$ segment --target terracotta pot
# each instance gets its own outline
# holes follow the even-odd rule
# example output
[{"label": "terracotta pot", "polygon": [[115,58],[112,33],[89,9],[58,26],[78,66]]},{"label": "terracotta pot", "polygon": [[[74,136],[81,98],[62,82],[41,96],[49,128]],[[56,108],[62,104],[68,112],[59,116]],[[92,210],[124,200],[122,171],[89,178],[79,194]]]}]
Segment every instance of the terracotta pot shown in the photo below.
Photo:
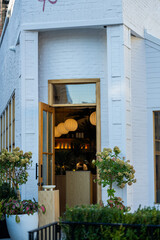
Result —
[{"label": "terracotta pot", "polygon": [[28,231],[38,228],[38,214],[37,212],[32,215],[22,214],[23,215],[18,215],[20,219],[20,221],[18,224],[15,219],[16,217],[16,215],[11,215],[8,217],[6,217],[6,221],[9,234],[12,240],[28,240]]}]

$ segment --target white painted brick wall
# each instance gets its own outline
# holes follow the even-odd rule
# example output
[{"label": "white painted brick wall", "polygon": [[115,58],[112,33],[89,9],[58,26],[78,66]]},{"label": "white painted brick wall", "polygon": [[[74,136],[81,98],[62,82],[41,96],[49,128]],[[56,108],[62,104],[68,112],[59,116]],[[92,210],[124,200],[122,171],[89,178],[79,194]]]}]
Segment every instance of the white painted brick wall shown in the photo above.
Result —
[{"label": "white painted brick wall", "polygon": [[160,38],[160,1],[158,0],[123,0],[123,23],[126,25],[138,34],[142,36],[144,35],[144,29],[148,29],[146,30],[151,34]]},{"label": "white painted brick wall", "polygon": [[[130,92],[130,60],[129,30],[126,26],[127,32],[120,33],[116,31],[119,27],[115,26],[112,30],[112,34],[115,39],[112,39],[112,52],[108,60],[112,63],[107,62],[107,58],[109,47],[107,50],[107,37],[104,29],[86,29],[64,30],[45,32],[39,33],[39,101],[47,102],[48,98],[48,87],[47,83],[48,79],[87,78],[100,78],[101,82],[101,106],[102,148],[116,143],[122,147],[124,154],[127,146],[127,157],[133,155],[133,159],[137,173],[138,179],[138,183],[134,185],[133,190],[134,195],[133,200],[135,207],[142,203],[143,205],[148,204],[149,193],[147,188],[149,181],[148,167],[147,158],[146,140],[148,136],[146,131],[147,127],[145,68],[145,50],[143,40],[132,38],[132,75],[131,79],[132,93],[131,97],[132,107],[132,125],[133,129],[132,136],[133,141],[132,148],[130,142],[131,126],[127,125],[131,121],[130,106],[130,97],[128,93]],[[16,89],[16,145],[21,147],[21,140],[26,140],[21,138],[21,134],[27,134],[23,130],[21,133],[21,111],[23,110],[20,101],[27,90],[25,84],[22,90],[21,83],[27,82],[33,69],[29,59],[24,58],[22,51],[26,50],[16,45],[16,52],[10,52],[9,47],[15,45],[21,26],[27,24],[29,25],[38,24],[39,29],[44,27],[50,23],[58,26],[59,23],[65,23],[69,26],[76,24],[85,24],[89,26],[97,22],[101,21],[102,25],[118,23],[122,22],[122,4],[121,0],[87,0],[82,0],[78,1],[70,0],[58,0],[57,4],[53,5],[46,1],[45,12],[42,11],[42,2],[35,0],[16,0],[12,17],[10,19],[0,50],[0,115],[6,105],[8,100],[14,89]],[[160,36],[160,24],[159,10],[160,2],[151,0],[123,0],[123,22],[138,34],[143,36],[144,28],[156,36]],[[153,46],[147,47],[148,106],[154,108],[158,107],[159,95],[159,80],[159,49],[155,51]],[[119,97],[123,102],[119,108],[118,100],[112,101],[111,105],[113,109],[112,124],[114,127],[112,138],[113,141],[109,141],[108,118],[110,113],[108,109],[108,77],[113,78],[111,89],[117,91],[116,95],[112,95],[113,98]],[[28,65],[25,66],[27,71],[25,76],[21,77],[22,70],[20,66],[21,61],[28,61]],[[30,191],[30,187],[32,184],[31,179],[25,190],[31,195],[35,188]],[[39,141],[33,138],[36,148]],[[121,120],[121,110],[124,110],[123,115]],[[120,127],[119,120],[121,121],[123,128]],[[39,151],[34,151],[36,157]],[[123,88],[119,92],[119,86]],[[34,176],[34,170],[30,172]],[[110,66],[111,75],[108,71]],[[31,125],[29,130],[33,130]],[[148,185],[151,188],[153,184]],[[102,193],[104,196],[105,190]]]},{"label": "white painted brick wall", "polygon": [[[160,107],[160,96],[159,92],[160,88],[160,45],[154,44],[156,43],[152,42],[146,40],[146,50],[147,68],[147,83],[148,97],[147,95],[148,103],[148,107],[151,108],[156,108]],[[160,44],[160,40],[159,43]]]},{"label": "white painted brick wall", "polygon": [[100,78],[101,84],[101,120],[102,118],[101,126],[103,130],[102,135],[102,148],[108,145],[108,130],[107,126],[108,122],[107,111],[107,81],[106,76],[107,67],[106,60],[106,35],[104,29],[100,30],[96,30],[88,29],[84,30],[82,29],[80,30],[57,31],[42,33],[39,34],[39,101],[43,102],[48,103],[48,79],[63,79],[96,78]]},{"label": "white painted brick wall", "polygon": [[[86,29],[86,30],[81,29],[81,30],[56,31],[43,33],[39,33],[39,101],[43,102],[48,103],[48,79],[59,79],[100,78],[101,96],[101,145],[102,149],[108,146],[108,104],[107,100],[108,96],[107,89],[107,48],[106,33],[105,29],[99,30]],[[106,200],[106,195],[103,190],[102,194],[102,198],[105,203]]]},{"label": "white painted brick wall", "polygon": [[[112,149],[115,146],[119,146],[121,150],[121,157],[132,160],[132,143],[131,132],[132,128],[131,117],[131,83],[130,85],[131,77],[131,60],[130,37],[131,39],[130,30],[125,26],[111,26],[107,28],[107,62],[108,74],[107,78],[108,84],[108,116],[109,138],[109,145]],[[122,190],[116,187],[116,195],[122,197],[126,205],[132,206],[132,187],[127,187]],[[106,189],[102,189],[102,194],[106,193]]]},{"label": "white painted brick wall", "polygon": [[160,4],[159,0],[107,0],[82,0],[78,1],[70,0],[58,0],[56,4],[53,5],[46,0],[45,8],[44,13],[42,9],[44,3],[37,0],[33,1],[29,0],[23,0],[22,3],[22,24],[28,24],[32,25],[37,24],[37,28],[45,27],[45,24],[53,23],[53,27],[59,24],[65,24],[69,26],[78,24],[79,25],[84,24],[89,26],[100,22],[104,25],[123,23],[138,34],[142,36],[144,35],[144,29],[148,29],[148,32],[160,38]]},{"label": "white painted brick wall", "polygon": [[122,5],[121,0],[98,0],[100,1],[94,0],[81,0],[77,1],[73,0],[58,0],[56,4],[53,5],[46,0],[45,9],[43,13],[42,9],[44,3],[37,0],[31,1],[33,0],[22,0],[22,10],[23,14],[22,19],[23,23],[47,23],[51,22],[55,23],[68,22],[72,22],[74,23],[82,21],[83,22],[94,22],[94,20],[102,20],[104,19],[106,23],[118,22],[122,21]]},{"label": "white painted brick wall", "polygon": [[149,202],[148,203],[149,185],[148,165],[147,154],[147,101],[146,78],[146,70],[145,47],[145,41],[138,38],[132,37],[131,46],[132,53],[131,54],[131,64],[132,68],[131,81],[131,85],[132,93],[131,91],[132,103],[132,156],[133,160],[132,160],[134,167],[136,171],[136,175],[137,182],[133,186],[133,209],[137,209],[140,203],[143,206],[148,206]]},{"label": "white painted brick wall", "polygon": [[149,169],[148,173],[150,181],[149,182],[149,203],[151,206],[155,202],[154,193],[154,146],[153,131],[154,133],[153,125],[154,127],[153,118],[153,111],[160,111],[160,93],[159,95],[160,89],[160,40],[156,39],[152,36],[146,35],[147,40],[146,38],[146,55],[147,73],[147,102],[148,122],[148,129],[147,127],[148,133],[148,163]]},{"label": "white painted brick wall", "polygon": [[33,197],[37,199],[38,193],[37,181],[35,178],[35,167],[38,162],[38,139],[39,134],[38,129],[39,114],[38,109],[38,32],[21,32],[21,49],[22,57],[23,61],[21,61],[21,70],[22,74],[21,79],[21,120],[22,118],[21,125],[22,130],[21,135],[21,139],[22,149],[25,151],[32,151],[32,159],[33,161],[31,169],[29,171],[29,179],[26,184],[22,188],[22,199],[32,199]]},{"label": "white painted brick wall", "polygon": [[16,146],[21,146],[21,135],[20,120],[21,122],[20,113],[20,82],[21,78],[20,67],[20,49],[19,45],[16,46],[16,51],[14,52],[8,49],[12,46],[15,46],[17,39],[19,31],[20,19],[21,4],[19,3],[22,1],[17,0],[15,6],[13,14],[11,17],[4,37],[0,48],[0,114],[2,113],[6,106],[14,90],[15,90],[15,101],[16,109],[15,107],[16,122],[15,120],[16,136],[15,135]]}]

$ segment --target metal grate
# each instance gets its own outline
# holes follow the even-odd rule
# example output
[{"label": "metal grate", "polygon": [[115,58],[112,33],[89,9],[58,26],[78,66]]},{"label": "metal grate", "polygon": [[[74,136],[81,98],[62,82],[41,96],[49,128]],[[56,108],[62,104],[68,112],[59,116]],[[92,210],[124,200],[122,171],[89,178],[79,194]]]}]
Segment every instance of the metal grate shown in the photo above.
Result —
[{"label": "metal grate", "polygon": [[29,236],[29,240],[60,240],[61,238],[61,229],[58,223],[56,221],[55,223],[49,224],[39,228],[33,230],[28,232]]}]

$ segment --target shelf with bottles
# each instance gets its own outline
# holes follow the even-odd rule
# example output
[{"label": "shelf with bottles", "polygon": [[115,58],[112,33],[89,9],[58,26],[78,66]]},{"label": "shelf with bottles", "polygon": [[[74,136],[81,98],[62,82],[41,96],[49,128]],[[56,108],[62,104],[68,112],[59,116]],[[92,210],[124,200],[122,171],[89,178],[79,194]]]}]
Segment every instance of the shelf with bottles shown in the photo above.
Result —
[{"label": "shelf with bottles", "polygon": [[56,139],[55,144],[55,149],[58,150],[76,150],[77,147],[80,150],[90,150],[90,143],[89,145],[88,141],[82,143],[72,140],[74,139],[62,138],[64,139],[60,138],[62,139]]}]

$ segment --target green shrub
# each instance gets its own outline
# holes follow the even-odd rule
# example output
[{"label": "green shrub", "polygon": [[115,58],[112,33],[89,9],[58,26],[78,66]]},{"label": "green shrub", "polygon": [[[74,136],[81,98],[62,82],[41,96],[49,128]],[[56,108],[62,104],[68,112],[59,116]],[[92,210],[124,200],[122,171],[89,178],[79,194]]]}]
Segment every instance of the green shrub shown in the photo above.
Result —
[{"label": "green shrub", "polygon": [[113,187],[113,184],[117,185],[117,187],[122,188],[124,188],[126,184],[131,185],[136,182],[135,175],[134,177],[135,171],[133,166],[129,164],[129,160],[125,161],[124,162],[125,158],[121,159],[120,153],[121,153],[120,149],[116,146],[112,149],[108,148],[104,148],[102,152],[98,152],[96,155],[97,159],[92,161],[92,164],[96,166],[98,170],[98,179],[96,180],[98,184],[103,186],[104,187],[108,186],[107,187],[107,194],[109,199],[107,201],[108,205],[112,208],[117,208],[127,212],[128,211],[130,210],[130,207],[125,207],[121,198],[115,196],[116,191]]},{"label": "green shrub", "polygon": [[[160,211],[155,208],[142,208],[144,209],[139,208],[136,212],[132,213],[125,213],[121,210],[114,208],[107,207],[103,207],[99,205],[90,205],[88,206],[84,206],[71,208],[67,208],[67,209],[63,217],[61,218],[61,222],[64,221],[75,222],[110,223],[136,224],[142,224],[141,228],[134,228],[122,226],[115,227],[105,226],[92,226],[86,227],[83,225],[79,225],[75,226],[74,231],[74,240],[84,239],[91,240],[106,240],[104,239],[111,240],[121,240],[156,239],[160,239],[160,230],[156,228],[153,232],[153,236],[151,235],[151,231],[147,230],[146,225],[160,225]],[[66,237],[65,239],[70,240],[72,236],[73,232],[73,228],[66,224],[61,224]]]},{"label": "green shrub", "polygon": [[1,202],[0,209],[0,220],[4,220],[5,218],[5,211],[4,204],[7,203],[9,199],[16,199],[17,197],[17,196],[13,188],[10,187],[10,184],[5,182],[5,184],[4,182],[1,186],[0,184],[0,204]]},{"label": "green shrub", "polygon": [[0,201],[3,200],[7,201],[11,198],[17,199],[15,198],[17,197],[15,192],[13,188],[11,188],[9,183],[2,183],[4,184],[0,185]]},{"label": "green shrub", "polygon": [[2,202],[0,200],[0,221],[1,219],[3,214],[2,211]]}]

